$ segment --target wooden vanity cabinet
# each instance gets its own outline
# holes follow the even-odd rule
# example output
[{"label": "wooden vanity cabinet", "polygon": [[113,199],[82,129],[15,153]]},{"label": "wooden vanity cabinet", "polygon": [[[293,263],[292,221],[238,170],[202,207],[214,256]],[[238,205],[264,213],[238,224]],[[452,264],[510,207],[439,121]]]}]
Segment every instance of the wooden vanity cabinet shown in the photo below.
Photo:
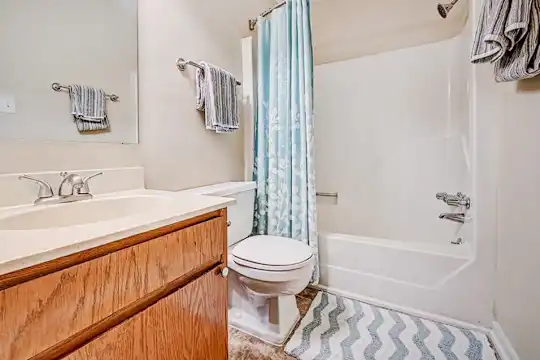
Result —
[{"label": "wooden vanity cabinet", "polygon": [[227,359],[228,330],[227,325],[227,282],[221,272],[226,265],[227,233],[226,210],[220,210],[109,244],[0,276],[0,360],[43,359],[95,360],[140,359],[170,360]]}]

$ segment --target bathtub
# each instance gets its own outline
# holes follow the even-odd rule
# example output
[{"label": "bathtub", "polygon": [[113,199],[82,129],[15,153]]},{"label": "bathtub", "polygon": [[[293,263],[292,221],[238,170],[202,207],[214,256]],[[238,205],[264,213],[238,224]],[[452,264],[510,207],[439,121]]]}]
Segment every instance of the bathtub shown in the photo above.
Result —
[{"label": "bathtub", "polygon": [[472,316],[464,315],[460,307],[463,302],[462,277],[469,276],[467,269],[474,261],[474,251],[467,241],[460,245],[435,243],[419,243],[381,239],[334,233],[319,233],[319,245],[321,276],[318,288],[340,295],[378,305],[445,322],[469,327],[477,323]]}]

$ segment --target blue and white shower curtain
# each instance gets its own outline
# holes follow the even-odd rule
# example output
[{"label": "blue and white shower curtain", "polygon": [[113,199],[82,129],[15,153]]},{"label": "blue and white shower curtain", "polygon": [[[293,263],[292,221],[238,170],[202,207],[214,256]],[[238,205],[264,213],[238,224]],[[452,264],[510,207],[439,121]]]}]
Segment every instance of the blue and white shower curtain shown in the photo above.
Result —
[{"label": "blue and white shower curtain", "polygon": [[316,257],[316,266],[311,283],[318,284],[319,276],[318,249],[314,152],[313,103],[313,53],[312,48],[309,0],[288,0],[284,7],[276,10],[267,18],[258,18],[258,87],[254,147],[255,152],[254,179],[257,183],[257,191],[255,205],[254,233],[290,237],[308,244],[313,250]]}]

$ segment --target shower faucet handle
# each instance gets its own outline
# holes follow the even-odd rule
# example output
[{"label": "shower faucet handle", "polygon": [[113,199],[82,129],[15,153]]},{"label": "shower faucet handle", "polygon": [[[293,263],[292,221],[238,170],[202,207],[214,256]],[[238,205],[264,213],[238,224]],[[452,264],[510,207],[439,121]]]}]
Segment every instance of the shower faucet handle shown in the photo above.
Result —
[{"label": "shower faucet handle", "polygon": [[471,205],[471,198],[461,193],[457,193],[456,197],[447,198],[446,203],[450,206],[456,207],[463,206],[467,209],[470,209]]},{"label": "shower faucet handle", "polygon": [[446,202],[446,200],[448,196],[449,195],[445,192],[439,192],[441,193],[437,193],[436,196],[437,199]]},{"label": "shower faucet handle", "polygon": [[471,205],[471,198],[460,192],[459,192],[455,195],[448,194],[444,192],[441,192],[436,194],[436,199],[441,200],[447,204],[447,205],[455,207],[464,206],[466,209],[470,209]]}]

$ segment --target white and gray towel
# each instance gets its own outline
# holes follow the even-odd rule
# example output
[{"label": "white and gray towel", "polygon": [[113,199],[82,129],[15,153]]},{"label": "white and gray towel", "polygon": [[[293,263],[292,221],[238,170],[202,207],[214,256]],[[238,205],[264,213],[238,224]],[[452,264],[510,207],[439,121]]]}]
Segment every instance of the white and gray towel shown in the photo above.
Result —
[{"label": "white and gray towel", "polygon": [[106,95],[103,89],[82,85],[70,85],[69,90],[71,102],[71,112],[79,132],[97,131],[109,129],[110,125],[108,119],[106,111]]},{"label": "white and gray towel", "polygon": [[495,62],[495,78],[497,82],[513,81],[533,77],[540,74],[540,46],[539,42],[540,20],[540,5],[538,0],[484,0],[480,18],[473,45],[471,59],[472,63]]},{"label": "white and gray towel", "polygon": [[239,116],[237,86],[236,78],[230,73],[211,64],[204,62],[199,63],[205,70],[197,69],[196,76],[196,86],[197,90],[196,101],[197,110],[205,112],[205,121],[206,129],[215,131],[218,133],[226,133],[233,132],[239,129]]}]

